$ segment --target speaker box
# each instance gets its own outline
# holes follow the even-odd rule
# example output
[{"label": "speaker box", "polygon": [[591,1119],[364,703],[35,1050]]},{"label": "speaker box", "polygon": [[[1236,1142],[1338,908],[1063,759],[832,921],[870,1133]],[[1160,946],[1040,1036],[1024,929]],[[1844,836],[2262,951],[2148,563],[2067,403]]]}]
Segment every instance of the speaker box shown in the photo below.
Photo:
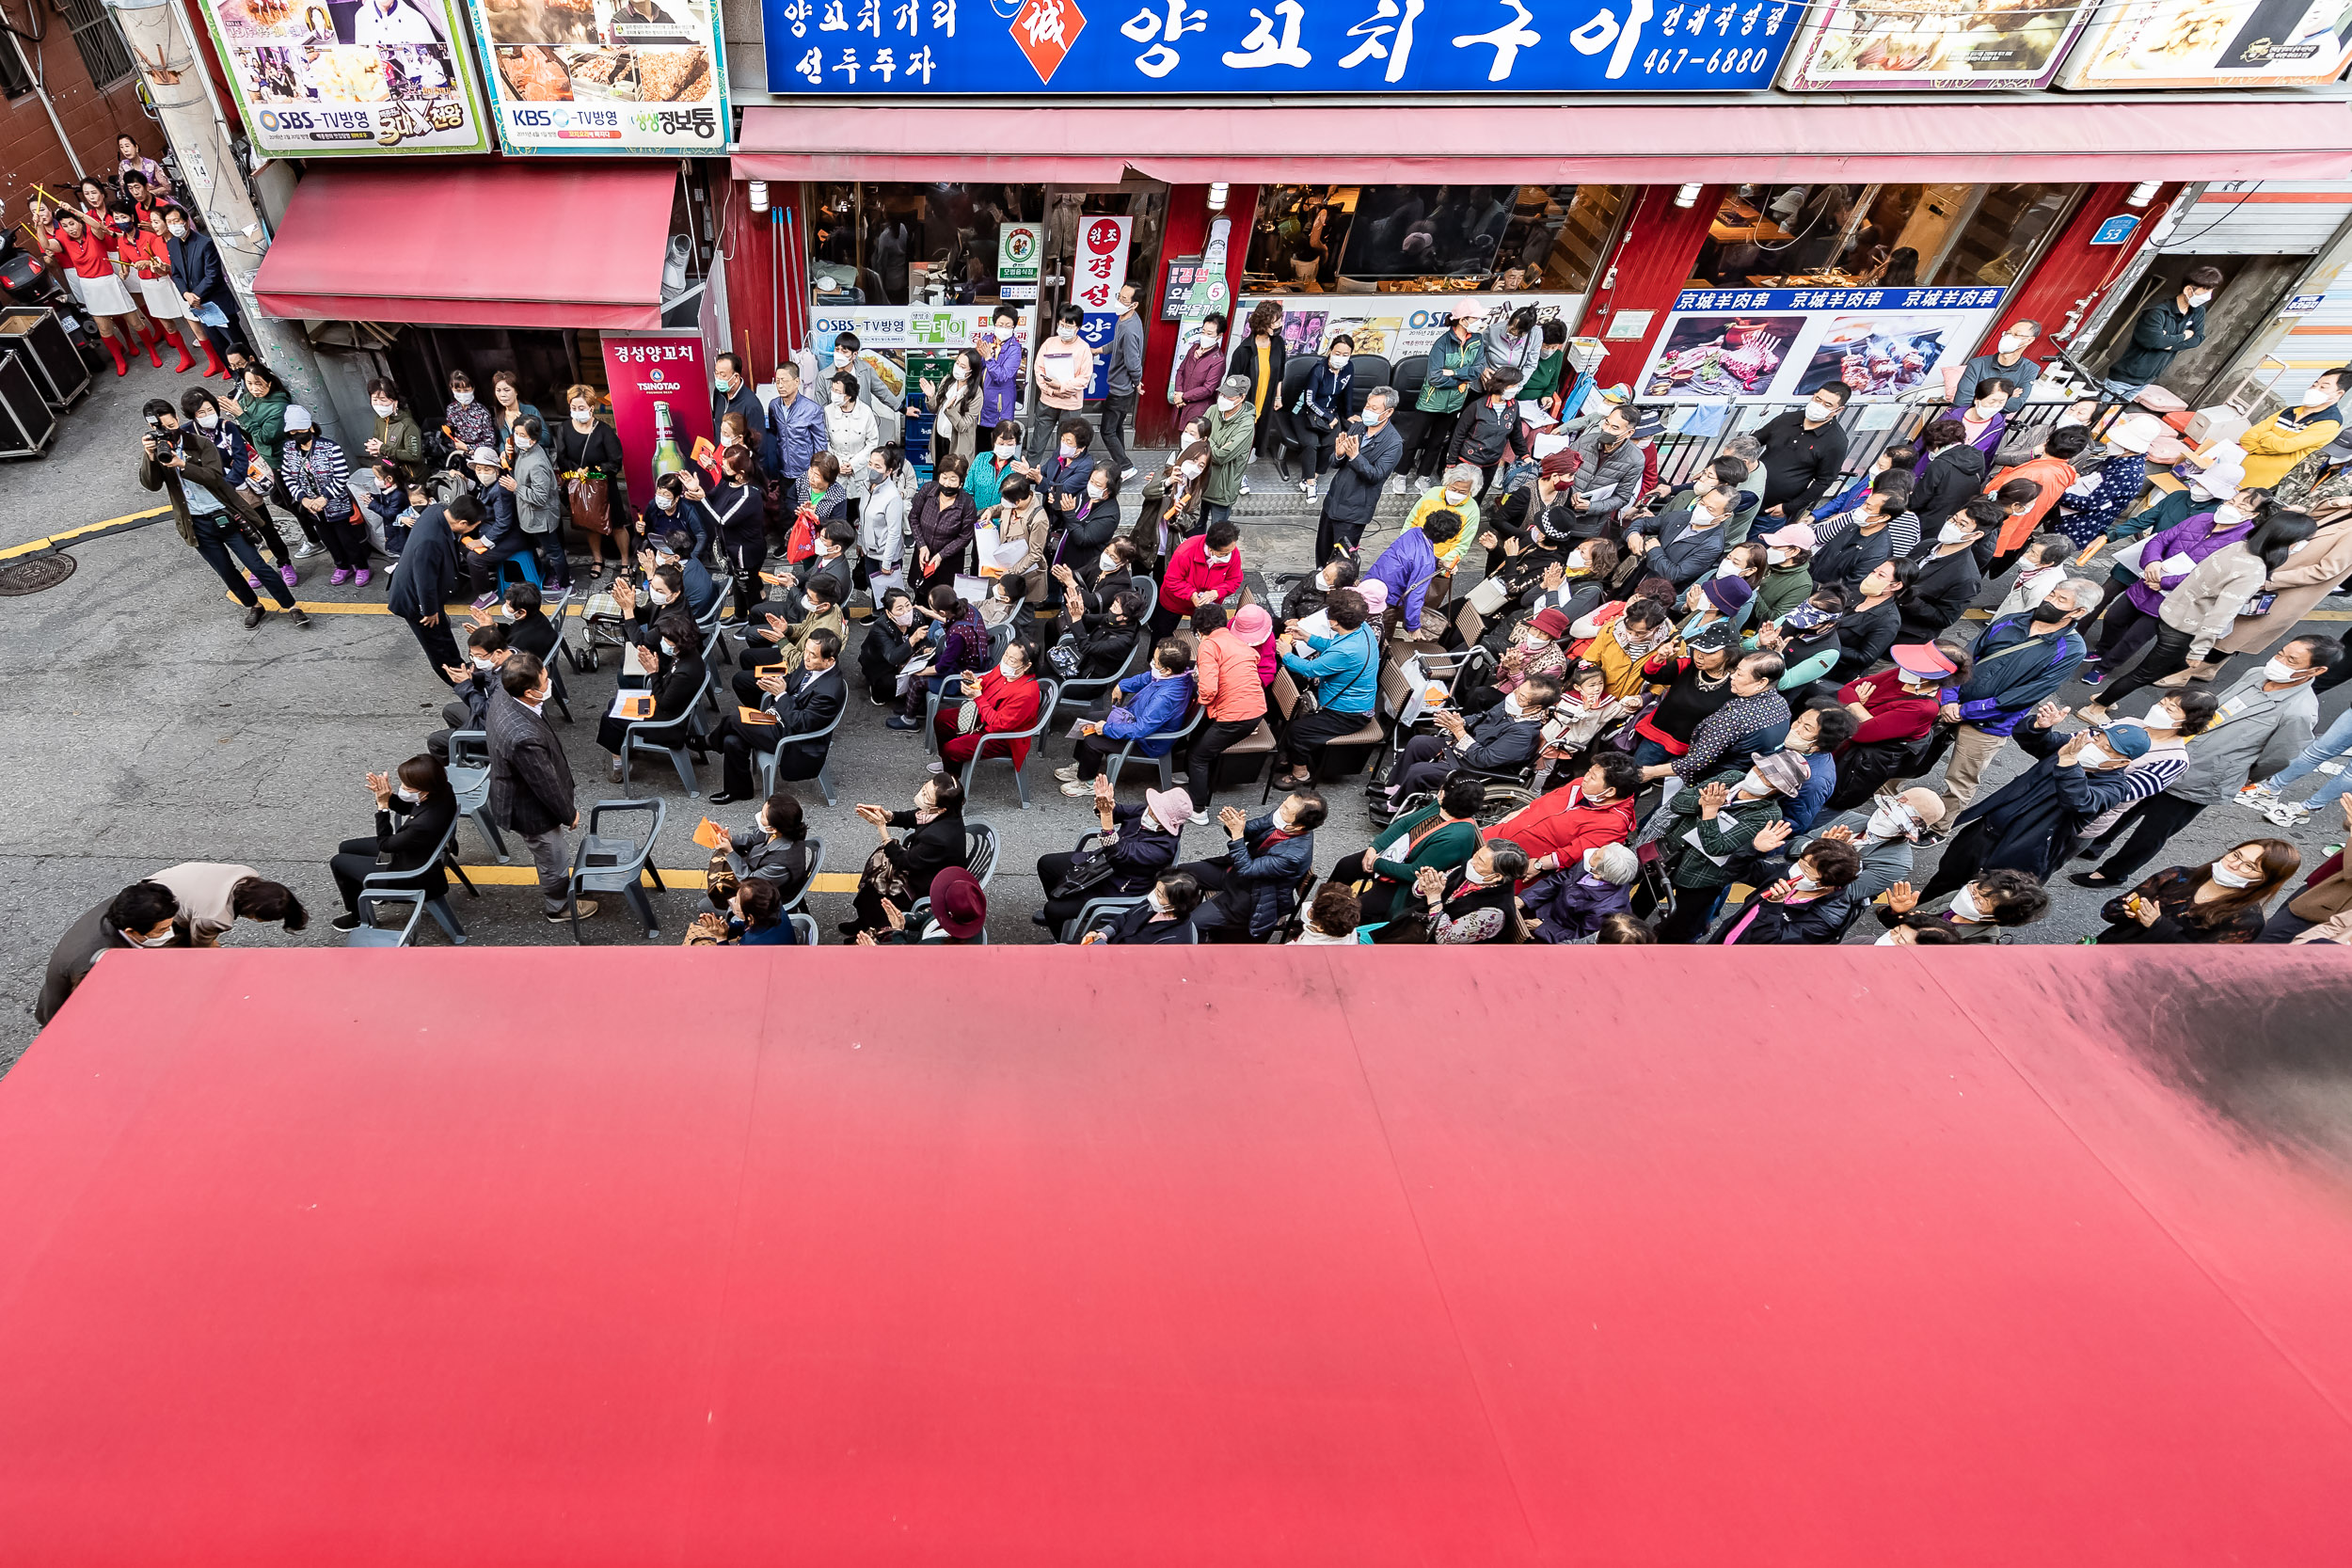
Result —
[{"label": "speaker box", "polygon": [[43,451],[56,430],[56,419],[40,386],[26,366],[24,355],[12,348],[0,353],[0,456],[36,455]]},{"label": "speaker box", "polygon": [[91,382],[90,371],[54,310],[46,308],[16,308],[0,314],[0,351],[15,349],[24,356],[27,370],[40,387],[44,397],[55,408],[67,408],[87,389]]}]

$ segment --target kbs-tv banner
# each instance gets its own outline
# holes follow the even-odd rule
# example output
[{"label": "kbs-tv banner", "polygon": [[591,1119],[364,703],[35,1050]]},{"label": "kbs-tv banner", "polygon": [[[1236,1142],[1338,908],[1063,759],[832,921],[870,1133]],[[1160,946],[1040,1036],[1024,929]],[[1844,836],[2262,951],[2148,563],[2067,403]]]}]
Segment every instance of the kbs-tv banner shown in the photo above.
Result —
[{"label": "kbs-tv banner", "polygon": [[725,148],[729,124],[723,52],[717,33],[716,0],[467,0],[490,88],[501,143],[511,152],[716,155]]}]

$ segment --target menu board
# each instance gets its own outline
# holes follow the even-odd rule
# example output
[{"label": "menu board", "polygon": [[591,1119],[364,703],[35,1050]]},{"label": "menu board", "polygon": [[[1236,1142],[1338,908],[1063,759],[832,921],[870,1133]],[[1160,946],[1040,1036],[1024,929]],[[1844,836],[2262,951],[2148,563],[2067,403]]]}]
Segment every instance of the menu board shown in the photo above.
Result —
[{"label": "menu board", "polygon": [[453,0],[199,0],[257,151],[272,156],[488,151],[492,144]]},{"label": "menu board", "polygon": [[2058,85],[2072,88],[2182,88],[2326,85],[2342,75],[2352,61],[2352,10],[2340,0],[2110,0],[2068,55]]},{"label": "menu board", "polygon": [[1854,399],[1889,398],[1942,387],[1939,369],[1969,358],[1997,312],[2006,291],[1991,285],[1948,288],[1683,291],[1634,389],[1642,401],[1768,400],[1792,402],[1833,381],[1841,382]]},{"label": "menu board", "polygon": [[2044,87],[2056,75],[2069,42],[2080,29],[2090,8],[2085,0],[1970,0],[1923,5],[1917,0],[1823,0],[1790,46],[1780,83],[1790,89]]},{"label": "menu board", "polygon": [[1257,304],[1270,298],[1284,309],[1283,330],[1288,353],[1320,355],[1341,332],[1353,337],[1355,353],[1382,356],[1393,365],[1414,356],[1426,354],[1448,326],[1454,311],[1466,309],[1481,316],[1481,332],[1488,321],[1505,320],[1519,307],[1534,307],[1540,320],[1561,319],[1572,334],[1581,317],[1587,295],[1578,293],[1439,293],[1405,294],[1244,294],[1232,311],[1232,331],[1239,333]]},{"label": "menu board", "polygon": [[511,152],[600,153],[711,153],[724,149],[729,127],[723,57],[715,30],[715,0],[467,0],[485,59],[501,143]]}]

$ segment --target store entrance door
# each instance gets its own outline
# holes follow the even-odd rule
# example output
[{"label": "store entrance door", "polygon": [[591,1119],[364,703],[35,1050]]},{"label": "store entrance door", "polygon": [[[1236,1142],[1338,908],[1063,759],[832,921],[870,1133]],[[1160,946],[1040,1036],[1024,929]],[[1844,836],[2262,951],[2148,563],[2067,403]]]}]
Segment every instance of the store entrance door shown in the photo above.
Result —
[{"label": "store entrance door", "polygon": [[[1074,303],[1084,314],[1080,332],[1094,352],[1094,372],[1082,415],[1097,433],[1093,451],[1100,456],[1110,346],[1117,324],[1116,294],[1120,283],[1132,280],[1143,286],[1147,312],[1152,280],[1157,274],[1168,203],[1168,186],[1155,182],[1133,181],[1115,186],[1051,186],[1047,189],[1044,226],[1045,261],[1041,269],[1036,348],[1054,333],[1061,308]],[[1060,418],[1038,401],[1033,384],[1026,408],[1032,421]],[[1131,411],[1123,420],[1124,440],[1133,441],[1135,422]],[[1031,451],[1051,450],[1033,442]]]}]

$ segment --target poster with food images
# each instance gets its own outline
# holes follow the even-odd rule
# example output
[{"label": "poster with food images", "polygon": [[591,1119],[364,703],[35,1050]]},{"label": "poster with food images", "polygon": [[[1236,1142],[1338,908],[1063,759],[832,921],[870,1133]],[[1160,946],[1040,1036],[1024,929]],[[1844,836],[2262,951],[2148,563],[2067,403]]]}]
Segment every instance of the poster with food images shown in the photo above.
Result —
[{"label": "poster with food images", "polygon": [[1939,367],[1972,357],[1994,318],[2007,291],[1991,285],[1964,287],[1821,290],[1683,290],[1634,388],[1643,402],[1795,401],[1834,381],[1844,385],[1854,401],[1891,398],[1942,388]]},{"label": "poster with food images", "polygon": [[710,154],[723,150],[729,133],[724,62],[716,29],[716,0],[468,0],[490,89],[501,142],[509,152]]},{"label": "poster with food images", "polygon": [[2045,87],[2058,71],[2068,45],[2093,8],[2084,0],[1828,0],[1815,9],[1788,54],[1780,85],[1793,90],[1840,90],[1884,87]]},{"label": "poster with food images", "polygon": [[255,149],[263,155],[313,157],[358,153],[483,152],[492,148],[485,108],[475,87],[465,29],[453,0],[199,0]]},{"label": "poster with food images", "polygon": [[2071,49],[2057,85],[2071,88],[2175,88],[2315,86],[2335,82],[2352,63],[2352,8],[2340,0],[2116,0],[2098,8],[2098,18]]}]

